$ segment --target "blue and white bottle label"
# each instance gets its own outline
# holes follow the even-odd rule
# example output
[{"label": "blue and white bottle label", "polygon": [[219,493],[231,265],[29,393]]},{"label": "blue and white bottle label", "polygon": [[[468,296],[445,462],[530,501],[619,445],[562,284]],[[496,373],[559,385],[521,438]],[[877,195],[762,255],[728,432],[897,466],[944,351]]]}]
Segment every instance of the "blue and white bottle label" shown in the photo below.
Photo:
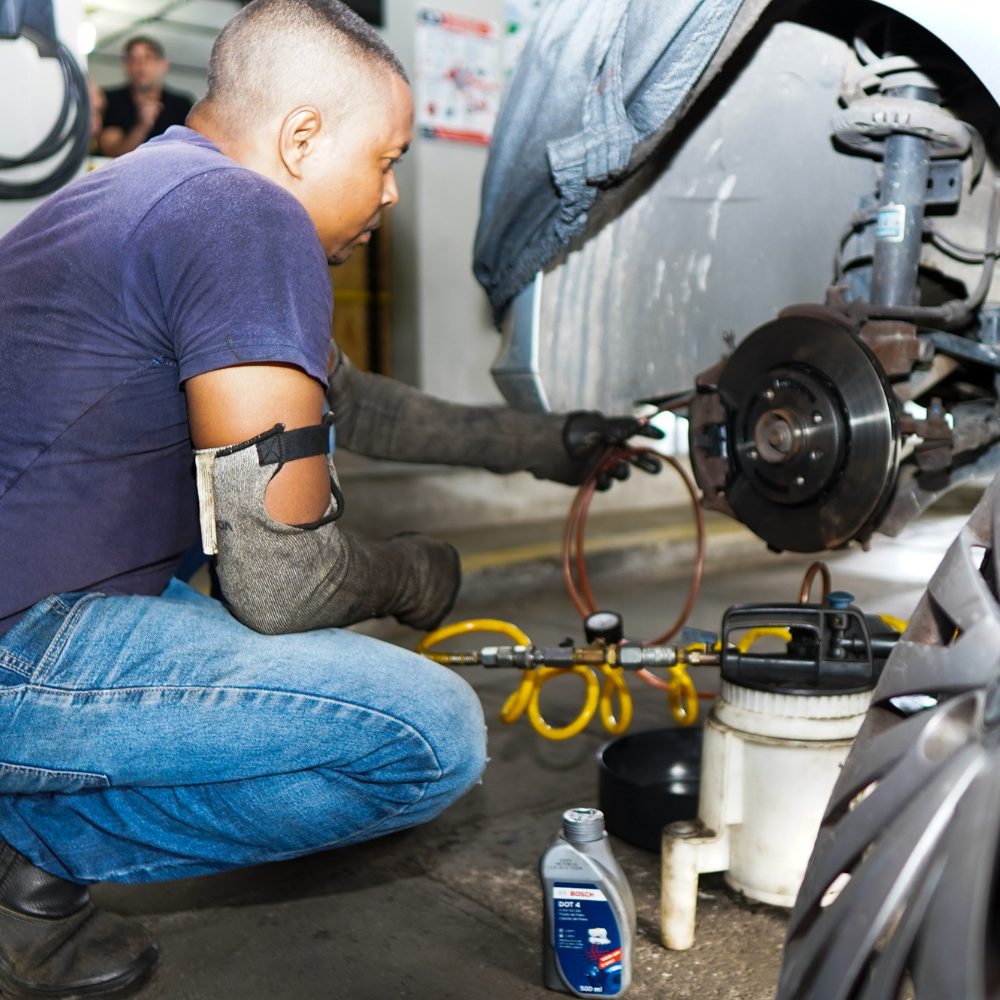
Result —
[{"label": "blue and white bottle label", "polygon": [[606,996],[616,996],[622,989],[622,944],[619,929],[611,907],[604,893],[594,884],[558,882],[553,885],[554,943],[558,963],[565,982],[578,993]]}]

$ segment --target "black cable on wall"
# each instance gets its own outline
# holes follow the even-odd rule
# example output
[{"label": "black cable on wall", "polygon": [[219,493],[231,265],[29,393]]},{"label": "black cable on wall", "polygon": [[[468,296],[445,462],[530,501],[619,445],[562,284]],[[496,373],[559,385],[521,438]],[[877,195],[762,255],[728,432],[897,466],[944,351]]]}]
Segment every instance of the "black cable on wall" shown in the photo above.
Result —
[{"label": "black cable on wall", "polygon": [[17,182],[0,180],[0,199],[9,200],[40,197],[55,191],[75,175],[87,154],[91,128],[90,94],[86,77],[75,57],[56,35],[52,0],[0,0],[0,39],[27,38],[35,44],[41,57],[58,59],[62,73],[64,86],[63,102],[55,123],[49,132],[35,148],[23,156],[12,158],[0,157],[0,170],[9,170],[45,161],[62,152],[66,154],[47,175],[35,180]]}]

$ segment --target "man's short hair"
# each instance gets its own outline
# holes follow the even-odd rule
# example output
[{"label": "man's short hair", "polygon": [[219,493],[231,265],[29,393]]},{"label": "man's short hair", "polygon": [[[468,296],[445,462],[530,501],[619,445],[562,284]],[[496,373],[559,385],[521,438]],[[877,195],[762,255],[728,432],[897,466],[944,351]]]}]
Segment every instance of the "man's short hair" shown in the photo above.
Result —
[{"label": "man's short hair", "polygon": [[212,103],[238,99],[241,85],[252,87],[260,81],[250,79],[256,66],[270,55],[268,41],[269,37],[290,32],[313,38],[325,34],[358,60],[391,72],[408,82],[406,73],[396,54],[371,26],[340,0],[253,0],[228,21],[214,43],[208,67],[206,102]]},{"label": "man's short hair", "polygon": [[148,36],[139,35],[131,38],[127,41],[123,49],[123,56],[127,58],[135,46],[140,44],[148,46],[156,55],[160,59],[166,58],[164,48],[160,42]]}]

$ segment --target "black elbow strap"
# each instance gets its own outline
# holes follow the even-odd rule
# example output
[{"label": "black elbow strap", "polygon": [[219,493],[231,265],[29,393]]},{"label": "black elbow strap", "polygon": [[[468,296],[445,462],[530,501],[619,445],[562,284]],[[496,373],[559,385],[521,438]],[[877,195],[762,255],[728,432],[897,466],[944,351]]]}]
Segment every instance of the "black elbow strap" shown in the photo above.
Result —
[{"label": "black elbow strap", "polygon": [[259,440],[256,444],[260,465],[264,466],[275,464],[282,465],[287,462],[303,458],[330,454],[330,441],[329,424],[325,418],[322,424],[287,431],[279,424]]},{"label": "black elbow strap", "polygon": [[216,453],[218,457],[225,457],[252,446],[256,446],[260,466],[276,464],[280,467],[286,462],[304,458],[330,454],[330,428],[333,422],[332,414],[326,414],[320,424],[286,431],[284,424],[279,423],[270,429],[246,441],[220,450]]},{"label": "black elbow strap", "polygon": [[[278,465],[273,475],[278,474],[285,463],[303,458],[329,455],[331,451],[330,442],[330,428],[333,423],[332,413],[327,413],[319,424],[287,431],[283,424],[279,424],[247,441],[218,451],[216,457],[221,458],[251,447],[256,447],[260,466]],[[294,526],[305,529],[314,529],[339,519],[345,508],[344,496],[335,477],[330,475],[331,492],[336,504],[336,511],[316,521]]]}]

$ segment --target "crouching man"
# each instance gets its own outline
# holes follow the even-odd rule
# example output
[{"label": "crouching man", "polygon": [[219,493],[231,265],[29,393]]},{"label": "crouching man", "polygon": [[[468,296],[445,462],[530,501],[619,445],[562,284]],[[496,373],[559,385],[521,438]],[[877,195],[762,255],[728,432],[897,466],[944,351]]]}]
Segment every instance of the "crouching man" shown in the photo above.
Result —
[{"label": "crouching man", "polygon": [[[407,651],[340,628],[365,618],[390,615],[420,630],[436,625],[452,606],[460,581],[458,556],[449,545],[414,533],[366,544],[338,529],[343,501],[329,455],[324,396],[343,446],[376,457],[481,466],[502,473],[526,468],[543,478],[576,483],[603,447],[636,432],[636,422],[588,413],[560,417],[451,405],[331,358],[332,297],[327,264],[344,261],[398,198],[392,168],[411,140],[412,102],[404,71],[380,38],[337,0],[253,0],[223,30],[212,53],[208,92],[187,123],[61,190],[0,241],[0,940],[0,993],[53,997],[113,994],[139,985],[157,963],[158,948],[142,925],[93,908],[87,885],[98,881],[143,882],[212,873],[353,843],[426,821],[470,788],[485,766],[485,727],[477,697],[459,676]],[[225,604],[171,579],[180,554],[200,538],[215,551]]]}]

